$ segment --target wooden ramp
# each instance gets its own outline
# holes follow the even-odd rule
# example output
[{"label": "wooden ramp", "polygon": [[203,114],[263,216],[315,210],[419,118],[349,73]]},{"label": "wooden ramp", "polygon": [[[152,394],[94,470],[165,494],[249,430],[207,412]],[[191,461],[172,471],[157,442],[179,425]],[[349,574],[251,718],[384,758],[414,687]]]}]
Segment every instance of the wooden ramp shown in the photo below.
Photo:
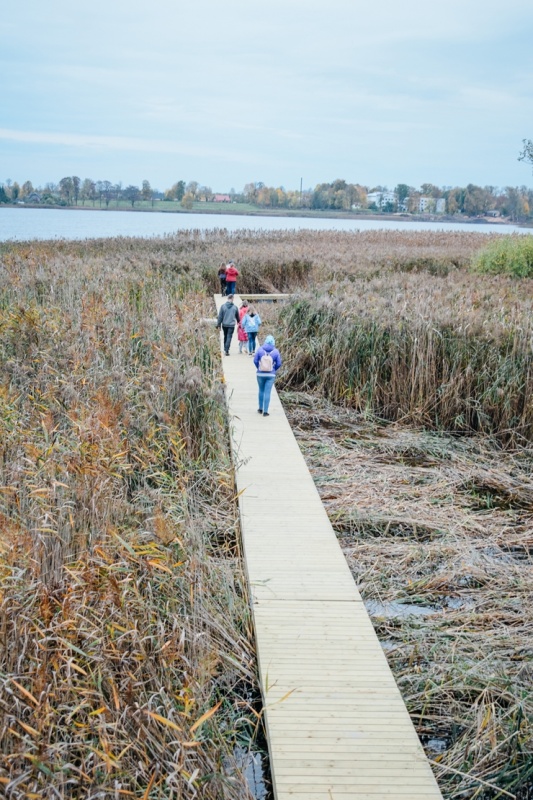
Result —
[{"label": "wooden ramp", "polygon": [[[384,797],[405,800],[439,800],[441,794],[319,496],[274,388],[269,417],[258,415],[257,386],[252,357],[239,354],[236,332],[229,357],[222,356],[230,418],[245,560],[251,594],[274,791],[277,800],[379,800]],[[223,299],[216,295],[217,309]]]}]

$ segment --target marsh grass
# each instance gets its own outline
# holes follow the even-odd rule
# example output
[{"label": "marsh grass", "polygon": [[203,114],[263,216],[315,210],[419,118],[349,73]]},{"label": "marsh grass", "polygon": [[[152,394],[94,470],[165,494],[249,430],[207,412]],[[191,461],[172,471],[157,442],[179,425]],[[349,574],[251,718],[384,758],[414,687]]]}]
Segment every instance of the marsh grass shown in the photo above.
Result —
[{"label": "marsh grass", "polygon": [[[108,796],[154,798],[247,798],[249,791],[233,753],[255,746],[262,731],[250,618],[242,568],[217,335],[196,322],[214,314],[209,294],[218,289],[216,270],[221,261],[234,258],[242,275],[237,287],[247,291],[296,291],[300,296],[284,310],[263,307],[264,327],[275,333],[286,361],[279,384],[322,393],[343,404],[403,421],[464,431],[492,431],[509,445],[530,435],[529,355],[530,284],[499,276],[471,275],[465,265],[493,238],[469,233],[218,232],[188,231],[166,238],[7,244],[0,245],[0,632],[0,787],[10,798]],[[459,470],[457,480],[443,483],[470,508],[466,533],[425,471],[455,463],[454,449],[443,439],[426,434],[396,440],[346,411],[318,405],[315,394],[311,407],[336,444],[360,462],[362,488],[373,457],[410,477],[403,490],[406,505],[422,491],[429,508],[382,512],[389,473],[362,499],[344,475],[342,496],[324,498],[367,597],[407,597],[437,603],[443,592],[459,595],[485,587],[496,575],[494,596],[487,594],[473,617],[444,618],[441,627],[376,623],[395,644],[392,663],[422,734],[446,738],[447,755],[440,765],[492,781],[498,780],[512,788],[526,777],[525,759],[530,757],[530,698],[525,682],[530,632],[525,603],[530,588],[521,570],[530,557],[529,492],[530,458],[525,449],[513,456],[517,470],[505,480],[494,468]],[[473,796],[481,784],[445,771],[438,778],[458,796]],[[486,529],[478,514],[507,519],[507,527]],[[332,446],[327,437],[321,442],[320,464]],[[510,675],[505,693],[499,675]],[[429,514],[443,502],[444,515]]]},{"label": "marsh grass", "polygon": [[533,407],[531,402],[533,367],[531,318],[532,292],[528,282],[503,278],[486,278],[482,284],[470,273],[459,272],[452,280],[430,274],[385,274],[335,285],[327,281],[284,306],[280,318],[281,333],[293,357],[283,373],[286,387],[317,391],[335,402],[388,419],[459,433],[485,433],[511,444],[531,441],[533,434]]},{"label": "marsh grass", "polygon": [[[309,396],[285,392],[283,403],[364,600],[378,607],[422,608],[418,615],[374,613],[373,622],[411,716],[433,765],[445,799],[511,797],[528,800],[533,782],[533,672],[533,621],[531,615],[533,595],[532,477],[533,452],[523,450],[505,453],[482,437],[460,439],[397,425],[386,425]],[[504,502],[480,507],[479,498],[487,486]]]},{"label": "marsh grass", "polygon": [[234,749],[256,747],[261,725],[250,614],[242,569],[225,406],[219,375],[218,337],[197,331],[195,321],[212,312],[198,268],[194,274],[175,256],[120,240],[112,242],[26,245],[4,248],[0,278],[0,591],[0,786],[9,798],[49,797],[246,798],[250,791],[233,755]]},{"label": "marsh grass", "polygon": [[[364,243],[351,262],[315,265],[313,285],[279,310],[279,345],[289,353],[279,384],[284,387],[283,401],[364,600],[385,611],[374,613],[373,622],[446,799],[513,797],[530,800],[533,785],[532,692],[533,628],[530,609],[533,591],[531,405],[531,315],[533,294],[529,280],[514,276],[475,273],[468,268],[476,253],[472,241],[436,240],[404,236],[392,243],[383,236]],[[402,606],[419,611],[388,616],[385,610]]]}]

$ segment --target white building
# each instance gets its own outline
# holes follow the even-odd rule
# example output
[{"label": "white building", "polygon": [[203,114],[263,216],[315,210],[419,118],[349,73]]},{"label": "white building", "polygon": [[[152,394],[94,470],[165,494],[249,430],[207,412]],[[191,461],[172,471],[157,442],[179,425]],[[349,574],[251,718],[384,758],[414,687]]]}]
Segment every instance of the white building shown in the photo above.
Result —
[{"label": "white building", "polygon": [[385,205],[390,203],[396,206],[397,200],[397,196],[395,192],[386,190],[387,191],[368,193],[367,198],[368,205],[375,204],[377,208],[381,208]]},{"label": "white building", "polygon": [[427,197],[423,196],[419,198],[418,209],[419,213],[435,213],[440,214],[445,213],[445,198],[440,198],[436,199],[432,197]]}]

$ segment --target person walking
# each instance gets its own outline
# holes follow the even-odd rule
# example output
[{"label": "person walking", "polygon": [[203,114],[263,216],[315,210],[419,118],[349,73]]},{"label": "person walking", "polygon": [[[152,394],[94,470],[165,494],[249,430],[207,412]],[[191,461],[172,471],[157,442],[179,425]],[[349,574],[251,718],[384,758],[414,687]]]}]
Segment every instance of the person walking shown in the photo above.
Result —
[{"label": "person walking", "polygon": [[222,327],[224,335],[224,351],[226,356],[230,355],[229,351],[236,324],[239,322],[239,311],[234,303],[234,297],[231,293],[227,298],[227,300],[220,308],[217,319],[217,331]]},{"label": "person walking", "polygon": [[237,270],[233,261],[230,261],[226,267],[226,295],[234,295],[236,290],[236,281],[239,274],[238,270]]},{"label": "person walking", "polygon": [[238,338],[239,346],[239,354],[246,353],[248,348],[248,338],[247,334],[242,325],[242,321],[248,310],[248,303],[245,299],[241,305],[239,309],[239,321],[237,329]]},{"label": "person walking", "polygon": [[276,374],[282,363],[280,354],[275,345],[275,341],[273,335],[268,335],[265,339],[263,345],[259,347],[254,357],[254,363],[257,369],[256,375],[259,393],[258,394],[258,413],[262,414],[264,417],[269,416],[269,407],[272,388],[274,384]]},{"label": "person walking", "polygon": [[253,307],[249,307],[247,314],[245,314],[241,321],[242,326],[248,337],[248,355],[254,355],[256,348],[256,340],[261,322],[260,316]]},{"label": "person walking", "polygon": [[226,295],[226,289],[227,285],[226,278],[226,265],[223,261],[218,270],[218,276],[220,283],[221,295],[224,296]]}]

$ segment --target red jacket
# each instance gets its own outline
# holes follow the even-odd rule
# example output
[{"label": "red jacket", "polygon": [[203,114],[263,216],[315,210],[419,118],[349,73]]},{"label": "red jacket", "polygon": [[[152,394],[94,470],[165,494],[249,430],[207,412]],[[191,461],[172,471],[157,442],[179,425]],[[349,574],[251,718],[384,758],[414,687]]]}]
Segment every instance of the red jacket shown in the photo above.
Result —
[{"label": "red jacket", "polygon": [[226,269],[226,279],[228,282],[232,282],[236,281],[236,280],[239,275],[239,273],[237,269],[233,266],[228,266]]}]

